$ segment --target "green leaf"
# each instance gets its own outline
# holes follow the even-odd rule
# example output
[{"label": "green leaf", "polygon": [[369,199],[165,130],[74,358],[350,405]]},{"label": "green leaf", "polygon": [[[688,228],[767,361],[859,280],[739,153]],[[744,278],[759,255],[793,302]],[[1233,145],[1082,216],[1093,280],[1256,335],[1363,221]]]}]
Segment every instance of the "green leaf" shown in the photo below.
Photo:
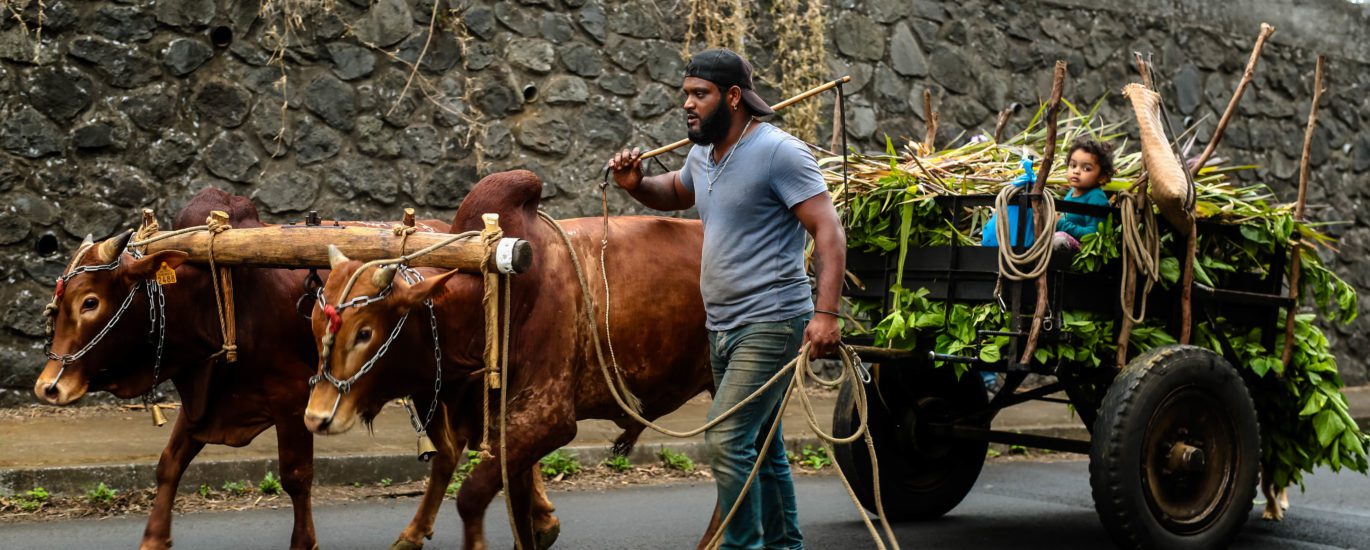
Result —
[{"label": "green leaf", "polygon": [[1034,359],[1039,363],[1045,364],[1050,358],[1050,353],[1046,350],[1040,348],[1034,351]]},{"label": "green leaf", "polygon": [[1178,282],[1181,274],[1180,264],[1178,259],[1174,257],[1166,257],[1161,260],[1159,268],[1161,278],[1166,282],[1173,285]]},{"label": "green leaf", "polygon": [[909,245],[909,237],[913,215],[913,203],[905,203],[901,208],[901,223],[900,228],[899,251],[896,276],[896,284],[901,285],[905,262]]},{"label": "green leaf", "polygon": [[1314,428],[1320,445],[1326,447],[1340,437],[1345,427],[1344,423],[1335,410],[1323,410],[1316,415],[1313,419]]},{"label": "green leaf", "polygon": [[1310,396],[1301,412],[1299,414],[1300,418],[1314,415],[1322,411],[1327,401],[1326,396],[1320,392],[1315,392]]},{"label": "green leaf", "polygon": [[980,360],[986,363],[995,363],[1001,360],[1001,349],[996,345],[990,343],[981,347],[979,354]]},{"label": "green leaf", "polygon": [[1210,287],[1216,286],[1203,267],[1201,262],[1194,262],[1193,266],[1194,278],[1198,281]]}]

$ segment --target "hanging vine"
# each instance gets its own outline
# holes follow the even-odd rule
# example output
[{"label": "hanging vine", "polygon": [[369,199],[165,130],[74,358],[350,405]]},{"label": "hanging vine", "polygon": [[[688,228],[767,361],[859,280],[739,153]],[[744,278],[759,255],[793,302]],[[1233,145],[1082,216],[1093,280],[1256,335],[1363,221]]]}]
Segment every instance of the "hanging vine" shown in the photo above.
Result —
[{"label": "hanging vine", "polygon": [[[775,49],[777,55],[773,72],[779,76],[779,86],[782,97],[790,97],[821,84],[827,78],[825,41],[826,15],[820,0],[776,0],[771,11],[776,15],[774,25],[777,37]],[[781,117],[788,132],[809,143],[817,143],[818,123],[821,104],[817,100],[799,103],[787,109]]]},{"label": "hanging vine", "polygon": [[750,28],[746,4],[741,0],[690,0],[687,19],[688,23],[684,46],[684,53],[688,58],[696,35],[702,37],[706,48],[727,48],[745,56],[746,37]]}]

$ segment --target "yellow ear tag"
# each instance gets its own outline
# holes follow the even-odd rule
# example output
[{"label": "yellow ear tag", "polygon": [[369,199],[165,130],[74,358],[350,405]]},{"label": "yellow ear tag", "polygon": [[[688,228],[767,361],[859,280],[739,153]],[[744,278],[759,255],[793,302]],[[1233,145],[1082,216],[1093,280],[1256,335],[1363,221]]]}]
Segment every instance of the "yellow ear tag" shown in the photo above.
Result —
[{"label": "yellow ear tag", "polygon": [[177,283],[176,273],[166,262],[162,262],[160,267],[156,273],[156,281],[158,285],[167,285]]}]

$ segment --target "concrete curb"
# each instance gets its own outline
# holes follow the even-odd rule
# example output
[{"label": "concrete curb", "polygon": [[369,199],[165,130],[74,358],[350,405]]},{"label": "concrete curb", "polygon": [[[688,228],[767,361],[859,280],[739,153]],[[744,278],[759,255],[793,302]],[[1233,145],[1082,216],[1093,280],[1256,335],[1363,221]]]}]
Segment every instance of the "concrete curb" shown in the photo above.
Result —
[{"label": "concrete curb", "polygon": [[[80,494],[102,482],[118,491],[155,487],[155,463],[124,464],[0,469],[0,494],[13,494],[41,486],[53,494]],[[399,482],[422,480],[429,474],[429,464],[418,461],[413,454],[376,454],[370,455],[315,456],[315,483],[319,485],[346,485],[358,482],[374,483],[386,478]],[[249,480],[255,482],[263,478],[268,471],[279,472],[278,459],[246,459],[193,462],[180,483],[181,493],[194,492],[201,484],[217,488],[230,481]],[[642,465],[659,463],[659,453],[664,449],[687,456],[699,466],[706,466],[711,458],[701,437],[684,440],[639,443],[630,455],[632,463]],[[1013,428],[1016,433],[1086,440],[1090,436],[1082,424]],[[608,445],[573,445],[562,449],[586,466],[598,464],[611,455]],[[786,439],[787,450],[797,453],[806,446],[820,446],[820,441],[811,435]],[[1356,419],[1359,426],[1370,427],[1370,416]]]},{"label": "concrete curb", "polygon": [[[0,469],[0,494],[14,494],[40,486],[54,494],[81,494],[102,482],[111,488],[121,491],[155,487],[155,463],[143,463]],[[316,485],[346,485],[354,483],[374,483],[387,478],[395,482],[422,480],[430,473],[429,463],[419,462],[413,454],[375,454],[369,455],[317,456],[314,461]],[[179,489],[182,493],[194,492],[202,484],[218,489],[226,482],[245,480],[257,482],[269,472],[279,472],[279,461],[273,458],[192,462],[182,479]],[[709,457],[702,437],[687,440],[637,444],[629,459],[636,465],[653,464],[660,462],[658,455],[664,449],[683,454],[700,465],[707,465]],[[610,456],[610,447],[606,445],[573,445],[562,449],[586,466],[598,464]],[[796,451],[807,445],[818,445],[817,439],[809,437],[787,439],[787,445]]]}]

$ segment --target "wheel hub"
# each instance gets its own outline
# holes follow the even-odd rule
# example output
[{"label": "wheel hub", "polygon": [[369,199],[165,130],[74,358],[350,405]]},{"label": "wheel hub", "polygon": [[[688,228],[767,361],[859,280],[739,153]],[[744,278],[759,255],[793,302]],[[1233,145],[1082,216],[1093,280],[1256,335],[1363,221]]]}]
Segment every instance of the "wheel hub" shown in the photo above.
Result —
[{"label": "wheel hub", "polygon": [[1204,531],[1221,516],[1229,494],[1233,491],[1239,457],[1234,421],[1219,399],[1199,387],[1185,386],[1176,389],[1164,398],[1153,414],[1144,439],[1142,473],[1147,490],[1147,501],[1154,515],[1168,531],[1188,535]]}]

